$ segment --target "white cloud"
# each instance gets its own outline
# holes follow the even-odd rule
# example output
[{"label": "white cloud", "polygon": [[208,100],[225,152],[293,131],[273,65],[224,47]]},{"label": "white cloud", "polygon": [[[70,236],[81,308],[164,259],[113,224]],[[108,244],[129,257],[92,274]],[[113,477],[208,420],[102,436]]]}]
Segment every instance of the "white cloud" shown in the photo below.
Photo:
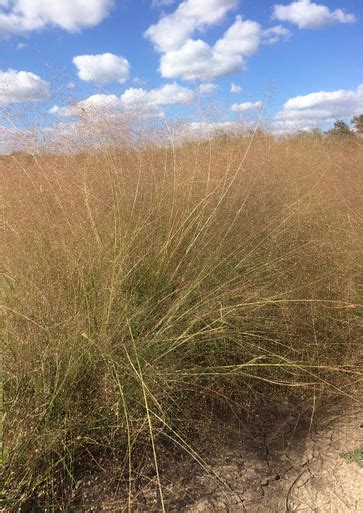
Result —
[{"label": "white cloud", "polygon": [[94,110],[101,111],[103,110],[108,111],[113,110],[119,106],[119,100],[116,95],[96,94],[82,101],[78,104],[82,109],[87,110]]},{"label": "white cloud", "polygon": [[338,118],[349,118],[355,115],[360,114],[363,110],[363,83],[355,91],[347,90],[341,90],[329,92],[323,91],[308,94],[308,95],[294,97],[285,102],[281,111],[277,113],[272,124],[275,130],[284,131],[290,131],[317,127],[332,122]]},{"label": "white cloud", "polygon": [[49,83],[43,80],[38,76],[30,72],[10,70],[6,71],[0,71],[0,105],[9,104],[34,100],[43,100],[49,97]]},{"label": "white cloud", "polygon": [[244,60],[242,55],[234,54],[231,55],[218,53],[205,42],[201,40],[193,40],[189,39],[181,49],[169,52],[161,57],[160,66],[161,75],[166,78],[182,78],[188,80],[211,80],[217,77],[232,73],[243,68],[244,64]]},{"label": "white cloud", "polygon": [[0,5],[0,38],[5,38],[15,34],[24,34],[36,30],[43,29],[48,26],[56,26],[68,31],[75,32],[88,27],[92,27],[98,24],[105,19],[114,4],[114,0],[9,0],[6,2],[3,1]]},{"label": "white cloud", "polygon": [[48,112],[49,114],[67,117],[77,117],[86,114],[101,116],[108,115],[113,112],[121,110],[120,99],[115,95],[99,94],[95,94],[73,105],[65,107],[53,106]]},{"label": "white cloud", "polygon": [[160,19],[158,23],[149,27],[144,36],[152,42],[155,50],[161,54],[159,71],[164,78],[182,78],[186,80],[212,80],[218,77],[239,71],[245,67],[245,59],[255,53],[261,44],[275,44],[279,39],[288,37],[291,33],[280,25],[264,31],[257,21],[243,20],[241,16],[237,16],[234,22],[217,42],[212,46],[199,38],[195,39],[191,38],[195,32],[204,30],[221,22],[229,11],[237,6],[239,0],[184,0],[174,12]]},{"label": "white cloud", "polygon": [[280,4],[274,5],[273,18],[282,21],[287,21],[296,25],[301,29],[305,28],[316,29],[335,23],[353,23],[356,21],[356,17],[352,14],[346,13],[341,9],[330,11],[328,7],[324,5],[315,3],[310,0],[296,0],[287,5],[282,5]]},{"label": "white cloud", "polygon": [[181,15],[185,17],[195,18],[198,28],[202,28],[205,25],[214,25],[221,22],[229,11],[237,7],[238,3],[238,0],[186,0],[179,5],[178,10]]},{"label": "white cloud", "polygon": [[152,7],[156,8],[169,6],[173,4],[176,1],[174,0],[152,0]]},{"label": "white cloud", "polygon": [[115,81],[122,83],[128,80],[129,74],[130,64],[124,57],[115,55],[111,53],[103,53],[105,54],[93,55],[81,55],[73,58],[73,62],[78,69],[78,75],[81,80],[86,81],[91,81],[99,83],[105,83]]},{"label": "white cloud", "polygon": [[121,114],[133,111],[139,114],[157,114],[161,112],[161,107],[165,105],[188,104],[192,102],[194,98],[194,93],[190,89],[180,86],[175,83],[171,83],[156,89],[148,90],[141,88],[128,88],[119,98],[115,95],[97,94],[68,107],[60,107],[56,105],[49,110],[49,114],[64,116],[80,116],[83,114],[88,114],[94,116],[104,116],[113,113],[117,113]]},{"label": "white cloud", "polygon": [[215,25],[223,20],[228,11],[235,8],[238,4],[238,0],[184,0],[173,13],[160,19],[158,23],[149,27],[143,35],[152,42],[156,50],[160,52],[166,52],[178,49],[185,43],[196,30],[202,30],[209,26]]},{"label": "white cloud", "polygon": [[180,49],[168,52],[161,57],[160,66],[161,75],[166,78],[176,78],[180,77],[189,80],[209,80],[239,71],[245,67],[245,56],[250,56],[258,50],[260,44],[264,42],[264,32],[259,23],[248,20],[244,20],[238,15],[235,21],[222,37],[212,48],[205,42],[199,39],[195,40],[189,39]]},{"label": "white cloud", "polygon": [[197,138],[195,139],[213,137],[218,134],[226,134],[235,135],[239,134],[243,131],[243,127],[237,122],[226,121],[224,122],[193,122],[185,125],[181,127],[179,135],[180,139],[184,139]]},{"label": "white cloud", "polygon": [[261,109],[263,105],[262,101],[257,101],[255,102],[246,102],[239,104],[233,104],[231,108],[231,110],[235,112],[242,113],[251,110],[259,110]]},{"label": "white cloud", "polygon": [[242,90],[242,89],[239,85],[234,83],[233,81],[231,84],[231,86],[230,90],[231,94],[237,94],[241,92]]},{"label": "white cloud", "polygon": [[224,55],[231,55],[240,56],[238,55],[250,56],[257,51],[261,41],[261,27],[259,23],[249,20],[243,20],[241,16],[237,16],[235,21],[225,33],[223,37],[217,41],[214,47],[215,52]]},{"label": "white cloud", "polygon": [[284,39],[286,40],[290,38],[291,36],[291,32],[286,28],[280,25],[278,25],[263,31],[263,40],[264,44],[273,44],[277,43],[280,39]]},{"label": "white cloud", "polygon": [[127,110],[140,108],[144,110],[158,110],[159,107],[164,105],[181,104],[188,104],[192,102],[194,98],[194,93],[190,89],[180,86],[174,82],[174,83],[165,85],[159,88],[148,91],[141,88],[130,88],[123,93],[120,98],[121,105]]},{"label": "white cloud", "polygon": [[264,31],[259,23],[249,20],[243,20],[241,16],[237,16],[234,22],[213,47],[208,44],[200,38],[195,39],[191,38],[195,32],[201,32],[223,21],[227,13],[237,7],[239,0],[183,0],[175,11],[161,18],[158,23],[150,26],[143,35],[150,40],[157,52],[161,53],[159,72],[166,78],[182,78],[188,80],[209,80],[241,70],[245,67],[245,58],[255,53],[261,44],[275,44],[279,39],[288,37],[291,33],[280,25]]},{"label": "white cloud", "polygon": [[203,83],[199,85],[198,90],[201,94],[210,94],[214,92],[218,89],[218,86],[216,84],[212,83]]}]

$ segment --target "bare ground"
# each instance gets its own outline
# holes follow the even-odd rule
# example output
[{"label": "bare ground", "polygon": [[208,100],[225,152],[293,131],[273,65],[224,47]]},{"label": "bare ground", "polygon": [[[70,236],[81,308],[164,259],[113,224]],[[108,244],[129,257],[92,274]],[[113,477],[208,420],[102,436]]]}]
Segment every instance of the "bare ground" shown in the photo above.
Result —
[{"label": "bare ground", "polygon": [[[271,513],[312,512],[317,513],[363,513],[363,470],[355,461],[349,462],[342,455],[355,450],[363,444],[363,409],[350,406],[343,408],[329,405],[329,415],[322,413],[309,419],[286,415],[284,420],[271,414],[259,419],[257,413],[254,422],[254,431],[239,422],[229,430],[222,443],[218,441],[206,459],[209,465],[208,472],[188,459],[182,459],[178,462],[165,458],[162,464],[162,477],[165,508],[167,512],[208,513],[226,512]],[[135,483],[131,504],[125,497],[125,483],[121,483],[114,468],[111,473],[107,470],[84,477],[79,483],[78,496],[80,506],[76,509],[77,513],[88,512],[114,512],[131,511],[137,513],[160,512],[161,508],[155,474],[151,465]]]}]

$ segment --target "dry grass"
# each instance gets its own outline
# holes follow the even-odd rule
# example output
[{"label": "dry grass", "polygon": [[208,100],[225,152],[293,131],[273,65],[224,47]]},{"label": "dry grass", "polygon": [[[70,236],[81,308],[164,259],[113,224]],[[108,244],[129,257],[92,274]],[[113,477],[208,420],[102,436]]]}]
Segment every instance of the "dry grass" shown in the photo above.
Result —
[{"label": "dry grass", "polygon": [[306,398],[326,393],[350,396],[360,377],[359,362],[358,278],[360,253],[359,212],[362,189],[362,151],[358,144],[348,145],[312,139],[293,139],[277,142],[262,132],[237,139],[186,143],[175,148],[118,149],[64,156],[40,156],[22,155],[0,158],[0,165],[5,184],[5,338],[4,351],[5,426],[4,465],[6,511],[16,510],[34,496],[41,511],[68,511],[77,469],[105,454],[118,454],[123,458],[125,476],[129,476],[130,510],[132,506],[132,479],[138,446],[151,445],[163,509],[162,478],[158,472],[158,442],[164,435],[199,458],[181,434],[189,416],[197,432],[211,415],[211,398],[218,404],[269,397],[270,401],[288,400],[297,396]]}]

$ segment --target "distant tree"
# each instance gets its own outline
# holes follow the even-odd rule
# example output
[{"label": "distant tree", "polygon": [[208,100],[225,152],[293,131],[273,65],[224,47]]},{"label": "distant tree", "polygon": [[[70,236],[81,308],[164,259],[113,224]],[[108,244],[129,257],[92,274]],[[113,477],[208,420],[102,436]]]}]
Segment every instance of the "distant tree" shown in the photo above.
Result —
[{"label": "distant tree", "polygon": [[361,134],[363,134],[363,114],[359,114],[361,115],[357,115],[352,118],[351,122],[354,128],[356,133]]},{"label": "distant tree", "polygon": [[231,133],[227,133],[225,130],[221,129],[217,129],[213,135],[213,139],[214,139],[219,142],[226,143],[232,140],[233,138]]},{"label": "distant tree", "polygon": [[314,140],[321,140],[323,137],[323,132],[318,128],[313,128],[309,130],[299,130],[296,135],[295,137],[299,139]]},{"label": "distant tree", "polygon": [[328,131],[328,135],[335,137],[344,138],[352,137],[354,134],[350,129],[347,123],[342,120],[336,120],[332,129]]}]

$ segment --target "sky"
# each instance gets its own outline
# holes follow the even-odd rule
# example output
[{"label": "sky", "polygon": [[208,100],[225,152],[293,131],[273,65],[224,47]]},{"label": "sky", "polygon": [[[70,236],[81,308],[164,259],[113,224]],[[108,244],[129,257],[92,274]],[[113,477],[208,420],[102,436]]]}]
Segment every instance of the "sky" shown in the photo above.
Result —
[{"label": "sky", "polygon": [[[249,123],[263,116],[270,130],[279,135],[302,129],[329,128],[337,118],[350,120],[352,116],[363,112],[363,68],[362,64],[363,0],[271,0],[0,0],[0,140],[9,139],[16,129],[21,130],[36,122],[53,131],[75,126],[82,112],[93,116],[135,113],[146,118],[161,116],[171,119],[182,117],[192,130],[208,124],[227,126],[237,121]],[[214,119],[206,115],[208,105],[214,105]]]}]

